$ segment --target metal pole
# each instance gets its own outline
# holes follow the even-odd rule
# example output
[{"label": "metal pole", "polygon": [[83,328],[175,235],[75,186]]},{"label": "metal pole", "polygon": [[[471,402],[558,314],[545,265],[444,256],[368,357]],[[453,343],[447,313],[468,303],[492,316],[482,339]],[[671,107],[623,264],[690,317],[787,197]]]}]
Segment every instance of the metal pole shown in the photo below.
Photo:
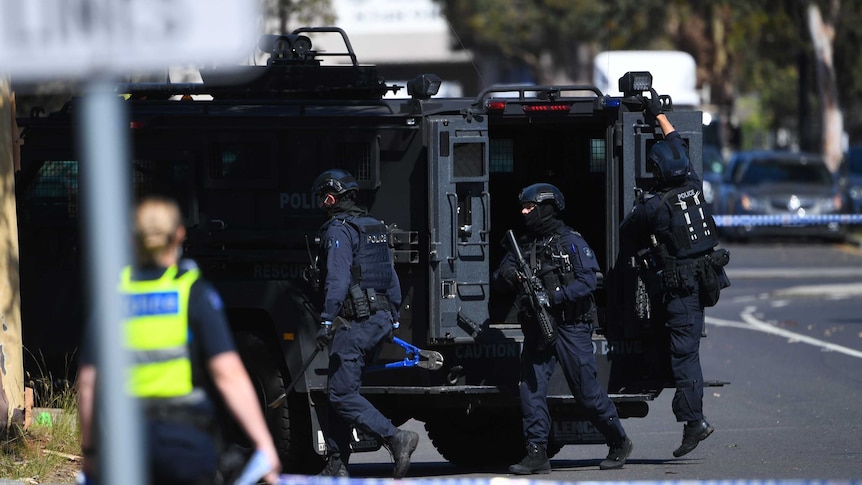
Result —
[{"label": "metal pole", "polygon": [[122,337],[122,303],[118,290],[120,272],[131,260],[129,218],[130,214],[128,128],[127,117],[120,99],[113,89],[114,83],[105,75],[91,81],[86,88],[80,119],[82,154],[80,168],[83,183],[85,240],[91,305],[90,325],[94,325],[93,337],[97,375],[95,423],[100,453],[99,465],[99,483],[141,485],[147,482],[143,460],[141,416],[136,403],[126,391],[126,375],[129,359]]}]

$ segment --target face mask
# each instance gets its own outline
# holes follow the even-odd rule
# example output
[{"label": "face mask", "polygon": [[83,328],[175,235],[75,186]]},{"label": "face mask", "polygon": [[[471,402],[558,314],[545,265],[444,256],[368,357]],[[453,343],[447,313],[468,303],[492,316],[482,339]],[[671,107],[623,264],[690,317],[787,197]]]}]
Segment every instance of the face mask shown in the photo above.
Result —
[{"label": "face mask", "polygon": [[524,215],[526,228],[531,232],[543,235],[552,233],[561,223],[556,217],[556,212],[553,206],[549,204],[539,204],[536,208]]}]

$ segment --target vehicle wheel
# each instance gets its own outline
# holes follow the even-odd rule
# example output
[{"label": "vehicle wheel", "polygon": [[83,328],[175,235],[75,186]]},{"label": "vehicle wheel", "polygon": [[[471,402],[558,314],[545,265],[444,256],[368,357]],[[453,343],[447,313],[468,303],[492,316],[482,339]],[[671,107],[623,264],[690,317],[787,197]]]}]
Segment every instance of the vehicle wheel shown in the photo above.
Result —
[{"label": "vehicle wheel", "polygon": [[[275,345],[267,342],[257,333],[240,332],[234,336],[237,348],[258,396],[269,429],[280,457],[283,470],[288,473],[303,474],[315,474],[323,468],[323,459],[312,449],[310,437],[310,418],[307,398],[305,394],[293,392],[278,408],[271,408],[267,406],[283,393],[283,389],[291,382]],[[232,420],[226,432],[226,440],[249,449],[250,443],[242,431]]]},{"label": "vehicle wheel", "polygon": [[521,416],[517,413],[494,410],[477,410],[467,415],[459,414],[455,416],[444,414],[438,415],[425,423],[425,428],[431,441],[440,454],[448,461],[458,466],[471,468],[482,467],[504,467],[518,462],[525,454],[525,444],[522,431]]}]

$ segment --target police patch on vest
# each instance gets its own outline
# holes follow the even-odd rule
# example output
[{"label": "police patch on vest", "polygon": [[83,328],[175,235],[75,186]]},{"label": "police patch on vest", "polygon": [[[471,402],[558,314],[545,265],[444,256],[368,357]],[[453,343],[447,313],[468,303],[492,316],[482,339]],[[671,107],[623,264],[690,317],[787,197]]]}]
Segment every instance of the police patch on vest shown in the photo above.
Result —
[{"label": "police patch on vest", "polygon": [[590,247],[586,246],[582,249],[583,254],[588,258],[591,259],[594,257],[594,254]]},{"label": "police patch on vest", "polygon": [[179,293],[175,291],[169,291],[165,292],[128,295],[126,296],[126,317],[135,317],[177,314],[179,311]]},{"label": "police patch on vest", "polygon": [[690,190],[677,194],[677,201],[682,201],[683,199],[690,198],[694,198],[696,199],[699,195],[699,191],[695,189],[690,189]]},{"label": "police patch on vest", "polygon": [[340,245],[339,241],[335,238],[332,237],[328,238],[325,244],[325,248],[328,250],[334,247],[338,248]]},{"label": "police patch on vest", "polygon": [[368,234],[366,243],[371,244],[387,243],[387,234],[383,233],[384,234]]}]

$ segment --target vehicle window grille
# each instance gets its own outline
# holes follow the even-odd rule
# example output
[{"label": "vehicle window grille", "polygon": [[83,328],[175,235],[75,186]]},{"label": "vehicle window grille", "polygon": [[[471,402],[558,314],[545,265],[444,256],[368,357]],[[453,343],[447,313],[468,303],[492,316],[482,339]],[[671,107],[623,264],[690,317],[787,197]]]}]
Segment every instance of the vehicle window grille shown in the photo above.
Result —
[{"label": "vehicle window grille", "polygon": [[368,182],[374,179],[373,162],[370,144],[363,142],[343,142],[337,144],[337,150],[336,154],[338,161],[338,165],[351,173],[362,186],[362,182]]},{"label": "vehicle window grille", "polygon": [[454,146],[454,177],[480,177],[484,175],[484,145],[480,143],[456,143]]},{"label": "vehicle window grille", "polygon": [[273,176],[273,171],[270,164],[271,160],[269,145],[258,143],[238,143],[237,142],[216,144],[214,150],[209,166],[209,179],[214,180],[271,180]]},{"label": "vehicle window grille", "polygon": [[[140,197],[150,194],[160,194],[169,196],[177,200],[184,210],[187,203],[187,193],[190,181],[190,166],[188,160],[161,160],[135,159],[133,163],[132,176],[134,195]],[[184,217],[189,218],[190,214],[184,213]]]},{"label": "vehicle window grille", "polygon": [[590,140],[590,172],[604,172],[606,169],[606,143],[604,138],[594,138]]},{"label": "vehicle window grille", "polygon": [[514,170],[513,145],[513,140],[509,139],[497,139],[491,141],[489,147],[490,155],[490,172],[495,173],[512,173]]},{"label": "vehicle window grille", "polygon": [[34,183],[25,191],[24,200],[29,209],[45,211],[58,217],[69,218],[76,218],[78,214],[78,161],[62,160],[64,161],[46,161],[40,168]]}]

